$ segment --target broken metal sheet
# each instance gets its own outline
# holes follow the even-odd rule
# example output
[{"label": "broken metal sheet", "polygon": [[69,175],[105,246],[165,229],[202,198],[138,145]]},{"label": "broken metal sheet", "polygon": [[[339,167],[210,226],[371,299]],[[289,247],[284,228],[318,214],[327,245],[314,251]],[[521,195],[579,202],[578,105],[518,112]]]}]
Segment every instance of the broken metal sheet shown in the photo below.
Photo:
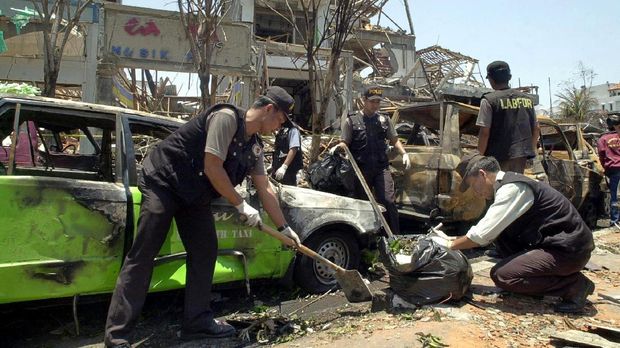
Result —
[{"label": "broken metal sheet", "polygon": [[620,294],[614,294],[616,295],[611,294],[607,294],[599,292],[597,293],[598,297],[599,297],[605,300],[612,302],[612,303],[620,305]]},{"label": "broken metal sheet", "polygon": [[552,338],[557,339],[563,341],[580,344],[592,347],[611,348],[620,348],[620,344],[608,340],[596,334],[592,333],[575,330],[569,330],[567,331],[554,333],[549,336]]},{"label": "broken metal sheet", "polygon": [[587,326],[590,330],[615,342],[620,342],[620,329],[612,327],[596,325],[597,324],[587,324]]}]

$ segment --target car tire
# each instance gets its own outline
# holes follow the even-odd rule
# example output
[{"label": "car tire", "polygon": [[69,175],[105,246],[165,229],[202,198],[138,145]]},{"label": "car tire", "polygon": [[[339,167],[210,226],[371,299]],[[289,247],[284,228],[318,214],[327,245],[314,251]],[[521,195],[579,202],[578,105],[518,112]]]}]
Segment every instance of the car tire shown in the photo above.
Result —
[{"label": "car tire", "polygon": [[[358,242],[352,234],[341,231],[333,230],[329,230],[313,234],[302,243],[314,251],[338,265],[346,269],[357,269],[359,266],[360,254]],[[305,255],[301,255],[297,260],[294,275],[295,282],[303,289],[311,293],[323,293],[334,287],[338,283],[333,275],[334,271],[328,266]]]}]

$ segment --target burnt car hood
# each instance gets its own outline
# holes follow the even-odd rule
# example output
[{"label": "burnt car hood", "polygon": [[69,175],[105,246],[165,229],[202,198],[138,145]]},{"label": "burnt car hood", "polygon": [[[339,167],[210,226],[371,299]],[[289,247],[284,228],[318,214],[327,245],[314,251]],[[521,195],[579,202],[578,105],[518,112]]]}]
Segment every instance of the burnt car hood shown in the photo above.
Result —
[{"label": "burnt car hood", "polygon": [[359,233],[363,234],[376,232],[380,227],[380,223],[370,203],[366,201],[309,189],[285,185],[276,185],[275,190],[279,193],[280,203],[288,221],[299,234],[307,235],[327,224],[341,223],[354,227]]}]

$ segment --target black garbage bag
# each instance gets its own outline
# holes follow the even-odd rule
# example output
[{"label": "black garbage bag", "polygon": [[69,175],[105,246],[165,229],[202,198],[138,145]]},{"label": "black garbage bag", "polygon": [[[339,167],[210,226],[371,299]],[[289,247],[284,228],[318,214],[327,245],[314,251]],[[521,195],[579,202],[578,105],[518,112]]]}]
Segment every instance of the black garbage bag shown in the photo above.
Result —
[{"label": "black garbage bag", "polygon": [[308,166],[308,170],[309,179],[312,188],[321,191],[342,195],[351,195],[354,191],[355,175],[352,167],[349,161],[339,155],[333,155],[329,154],[321,160],[315,162]]},{"label": "black garbage bag", "polygon": [[416,238],[416,243],[412,251],[410,263],[399,263],[391,252],[388,241],[385,237],[380,238],[378,245],[381,259],[389,273],[390,285],[393,291],[409,303],[417,305],[436,303],[446,300],[459,300],[468,290],[474,275],[470,263],[462,252],[455,250],[449,250],[438,245],[427,236],[423,235]]}]

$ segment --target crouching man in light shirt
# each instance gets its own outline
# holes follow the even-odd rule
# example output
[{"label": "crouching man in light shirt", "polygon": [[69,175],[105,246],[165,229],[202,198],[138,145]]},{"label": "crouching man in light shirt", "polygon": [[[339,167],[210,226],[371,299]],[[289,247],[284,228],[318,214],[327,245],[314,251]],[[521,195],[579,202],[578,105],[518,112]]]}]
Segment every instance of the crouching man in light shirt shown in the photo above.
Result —
[{"label": "crouching man in light shirt", "polygon": [[470,187],[479,195],[493,202],[484,217],[463,236],[453,240],[449,240],[438,236],[432,238],[436,243],[453,250],[469,249],[494,243],[503,259],[491,269],[490,275],[496,286],[511,292],[534,295],[545,295],[562,297],[562,301],[554,307],[557,312],[576,313],[583,311],[587,296],[594,292],[594,283],[580,272],[589,260],[591,252],[594,248],[592,233],[568,199],[547,184],[533,180],[521,174],[500,171],[499,164],[495,158],[475,154],[464,157],[456,169],[463,179],[460,189],[464,191]]}]

